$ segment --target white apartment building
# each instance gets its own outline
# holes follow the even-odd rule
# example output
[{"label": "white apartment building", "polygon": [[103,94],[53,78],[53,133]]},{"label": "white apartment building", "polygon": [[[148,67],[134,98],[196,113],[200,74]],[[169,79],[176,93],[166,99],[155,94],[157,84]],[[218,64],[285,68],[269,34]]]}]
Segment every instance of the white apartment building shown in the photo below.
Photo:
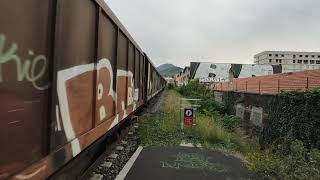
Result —
[{"label": "white apartment building", "polygon": [[287,65],[303,65],[303,67],[310,67],[308,68],[302,68],[305,69],[313,69],[312,66],[307,66],[310,65],[315,65],[320,66],[320,52],[304,52],[284,51],[264,51],[254,56],[254,63],[259,64],[265,64],[274,65],[278,64]]}]

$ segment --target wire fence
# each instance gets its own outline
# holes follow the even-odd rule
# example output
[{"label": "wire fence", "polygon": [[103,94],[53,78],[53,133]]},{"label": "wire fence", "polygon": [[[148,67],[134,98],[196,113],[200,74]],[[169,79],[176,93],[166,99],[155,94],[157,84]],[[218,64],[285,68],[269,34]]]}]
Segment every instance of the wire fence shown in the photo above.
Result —
[{"label": "wire fence", "polygon": [[230,82],[217,83],[214,88],[215,90],[222,91],[226,91],[245,92],[249,93],[270,94],[275,94],[286,91],[304,91],[318,87],[320,87],[320,70],[309,70],[305,71],[290,73],[286,73],[264,76],[246,78],[234,79]]}]

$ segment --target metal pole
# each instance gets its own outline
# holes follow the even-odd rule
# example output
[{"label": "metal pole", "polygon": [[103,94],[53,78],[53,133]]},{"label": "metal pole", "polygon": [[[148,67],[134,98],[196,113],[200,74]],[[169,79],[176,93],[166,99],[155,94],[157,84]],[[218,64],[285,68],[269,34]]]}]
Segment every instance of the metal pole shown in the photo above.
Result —
[{"label": "metal pole", "polygon": [[183,129],[183,121],[181,116],[182,104],[182,100],[180,96],[180,111],[179,109],[180,114],[181,128],[182,131]]}]

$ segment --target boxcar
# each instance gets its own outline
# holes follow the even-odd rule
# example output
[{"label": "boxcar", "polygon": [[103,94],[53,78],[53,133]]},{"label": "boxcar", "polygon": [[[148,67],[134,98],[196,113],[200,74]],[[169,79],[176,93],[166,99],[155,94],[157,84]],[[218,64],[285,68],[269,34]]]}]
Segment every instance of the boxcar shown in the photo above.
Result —
[{"label": "boxcar", "polygon": [[59,0],[5,0],[0,2],[0,101],[0,179],[10,178],[15,179],[43,179],[48,177],[82,152],[100,137],[109,131],[121,121],[125,119],[164,88],[165,82],[149,59],[108,7],[103,0],[79,0],[75,1]]}]

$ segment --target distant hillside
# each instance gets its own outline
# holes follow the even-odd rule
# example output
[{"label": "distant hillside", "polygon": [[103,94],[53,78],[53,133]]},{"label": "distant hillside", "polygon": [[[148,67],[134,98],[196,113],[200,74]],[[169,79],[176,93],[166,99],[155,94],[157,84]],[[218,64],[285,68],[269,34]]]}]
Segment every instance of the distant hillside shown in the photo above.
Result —
[{"label": "distant hillside", "polygon": [[183,70],[182,68],[175,66],[171,64],[163,64],[159,66],[158,65],[157,70],[164,76],[170,76],[170,77],[178,73]]}]

